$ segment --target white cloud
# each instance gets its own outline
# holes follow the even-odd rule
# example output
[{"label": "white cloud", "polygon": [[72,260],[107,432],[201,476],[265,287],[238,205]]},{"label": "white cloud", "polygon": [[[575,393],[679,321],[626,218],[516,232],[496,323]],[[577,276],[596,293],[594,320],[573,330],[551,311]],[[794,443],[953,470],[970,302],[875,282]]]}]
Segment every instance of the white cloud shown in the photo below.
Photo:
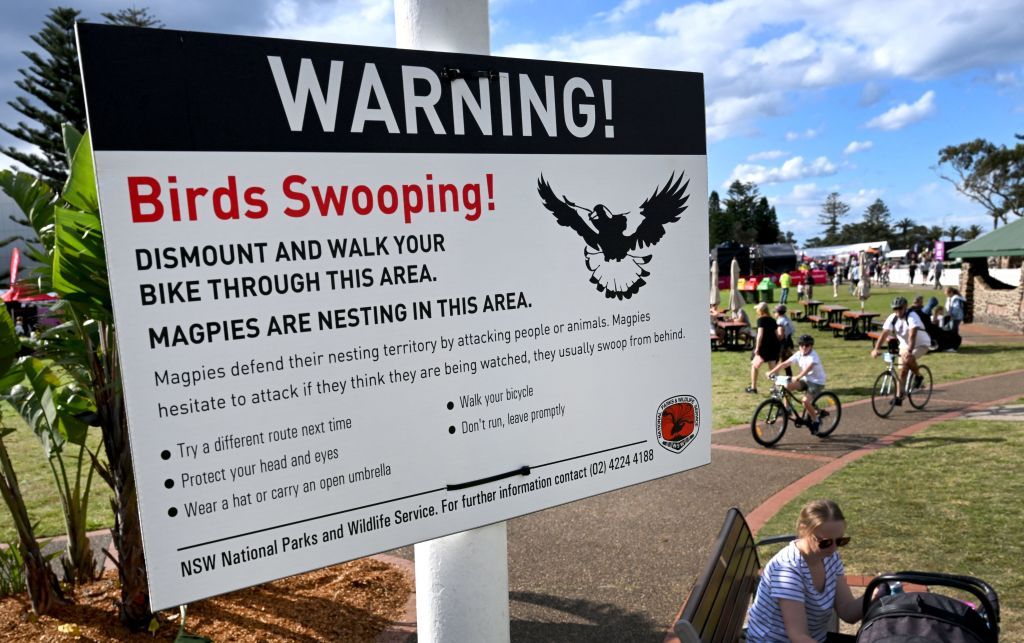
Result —
[{"label": "white cloud", "polygon": [[873,147],[873,142],[869,140],[864,141],[851,141],[846,147],[843,152],[845,155],[849,155],[870,149]]},{"label": "white cloud", "polygon": [[841,193],[840,198],[850,206],[851,210],[848,216],[849,222],[860,220],[862,212],[872,203],[882,197],[883,191],[875,188],[862,188],[853,194],[845,193]]},{"label": "white cloud", "polygon": [[824,127],[823,126],[816,129],[812,128],[808,128],[802,132],[788,131],[785,135],[785,139],[790,142],[801,139],[812,139],[817,137],[823,131]]},{"label": "white cloud", "polygon": [[608,23],[615,23],[620,22],[641,7],[649,3],[650,0],[626,0],[607,12],[602,12],[597,15]]},{"label": "white cloud", "polygon": [[393,7],[391,0],[332,0],[320,3],[301,2],[297,0],[281,0],[274,7],[268,20],[270,27],[264,32],[266,36],[324,42],[337,42],[383,46],[393,46],[395,42]]},{"label": "white cloud", "polygon": [[777,115],[781,110],[784,103],[783,95],[776,93],[764,93],[758,95],[746,97],[730,97],[714,101],[706,108],[707,130],[708,139],[713,142],[721,140],[737,133],[752,133],[755,129],[754,122],[758,116],[768,116]]},{"label": "white cloud", "polygon": [[754,164],[740,164],[735,167],[730,177],[726,182],[726,186],[737,180],[744,182],[753,182],[759,184],[769,184],[801,179],[809,177],[834,175],[838,170],[837,166],[823,156],[809,163],[801,156],[796,156],[786,161],[780,166],[772,168]]},{"label": "white cloud", "polygon": [[752,154],[747,157],[747,161],[774,160],[787,155],[786,151],[778,150],[769,150]]},{"label": "white cloud", "polygon": [[890,109],[884,113],[869,120],[865,125],[866,127],[891,131],[900,129],[924,119],[935,112],[935,91],[929,90],[922,95],[919,99],[912,104],[904,103]]},{"label": "white cloud", "polygon": [[[966,0],[937,3],[920,0],[864,0],[854,3],[825,3],[818,0],[795,0],[784,4],[747,0],[724,0],[716,3],[692,2],[657,16],[653,30],[610,34],[583,20],[575,31],[540,41],[511,43],[496,49],[498,55],[526,55],[536,58],[695,71],[703,71],[709,106],[725,100],[770,101],[776,114],[784,110],[787,103],[773,97],[795,98],[791,92],[867,82],[861,100],[866,105],[879,99],[885,88],[869,82],[878,79],[923,79],[944,77],[966,70],[981,68],[1007,69],[1024,61],[1024,38],[1020,38],[1020,0],[988,0],[983,7]],[[757,119],[772,113],[722,113],[710,135],[712,140],[758,132]],[[776,37],[764,40],[765,31],[779,32]],[[633,5],[627,0],[618,5],[625,10]]]}]

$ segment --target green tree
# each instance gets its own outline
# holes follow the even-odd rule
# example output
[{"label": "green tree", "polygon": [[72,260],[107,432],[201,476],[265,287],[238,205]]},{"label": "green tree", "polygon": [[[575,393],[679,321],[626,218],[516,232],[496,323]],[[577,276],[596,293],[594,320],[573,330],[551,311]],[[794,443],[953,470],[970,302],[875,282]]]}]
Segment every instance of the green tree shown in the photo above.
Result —
[{"label": "green tree", "polygon": [[[42,552],[35,536],[33,524],[28,514],[13,465],[2,438],[15,430],[7,426],[0,414],[0,496],[9,509],[18,537],[18,547],[25,570],[25,576],[32,612],[38,616],[47,613],[58,604],[64,602],[64,596],[56,577]],[[22,346],[15,332],[14,323],[6,309],[0,309],[0,384],[4,391],[12,391],[22,379],[20,373],[12,375],[10,371],[15,358]]]},{"label": "green tree", "polygon": [[756,243],[777,243],[781,235],[775,209],[769,203],[766,197],[761,196],[757,185],[751,182],[745,183],[735,181],[729,186],[722,219],[722,228],[728,227],[729,234],[724,240],[733,240],[750,245]]},{"label": "green tree", "polygon": [[[953,176],[939,173],[941,177],[952,184],[960,192],[984,207],[993,220],[993,227],[997,228],[1000,222],[1006,223],[1010,214],[1017,216],[1024,214],[1024,142],[1010,148],[1005,145],[999,146],[980,138],[973,141],[943,148],[939,153],[939,165],[948,166]],[[1016,135],[1017,140],[1024,140],[1024,136]]]},{"label": "green tree", "polygon": [[865,238],[864,241],[885,240],[889,239],[893,233],[891,221],[891,212],[883,200],[879,198],[866,209],[863,217],[864,231],[871,238]]},{"label": "green tree", "polygon": [[25,51],[21,53],[31,62],[29,67],[18,70],[21,77],[14,84],[28,96],[19,96],[7,103],[29,121],[21,121],[15,126],[0,123],[0,128],[16,138],[37,147],[41,153],[23,152],[9,145],[0,151],[35,172],[53,187],[60,186],[66,180],[67,168],[61,136],[61,125],[68,122],[81,132],[85,126],[85,116],[78,60],[75,46],[74,25],[80,14],[77,10],[66,7],[56,7],[50,11],[40,31],[30,38],[43,52]]},{"label": "green tree", "polygon": [[[77,390],[88,396],[95,411],[95,423],[101,427],[106,463],[92,460],[98,474],[111,487],[114,524],[111,534],[118,554],[116,563],[120,582],[120,620],[131,629],[144,630],[152,620],[148,592],[146,567],[142,547],[134,474],[130,459],[125,408],[120,378],[117,338],[113,324],[102,231],[100,225],[91,142],[69,127],[65,136],[70,173],[64,190],[50,201],[22,199],[8,192],[21,205],[45,249],[39,277],[47,289],[57,292],[64,302],[60,312],[64,322],[48,337],[47,349],[52,350],[68,373],[80,378]],[[19,185],[32,177],[20,172],[16,178]]]},{"label": "green tree", "polygon": [[743,183],[737,180],[730,185],[725,202],[725,209],[726,217],[731,224],[730,239],[749,245],[756,241],[756,231],[754,225],[754,211],[760,196],[757,187],[754,183]]},{"label": "green tree", "polygon": [[[62,125],[69,124],[79,131],[85,130],[85,112],[74,30],[75,21],[82,21],[79,10],[67,7],[57,7],[50,10],[40,31],[30,37],[41,51],[25,51],[21,53],[30,61],[30,66],[18,70],[21,77],[14,83],[24,94],[7,103],[26,119],[19,121],[16,125],[0,124],[0,128],[16,138],[38,148],[39,153],[21,151],[12,146],[3,147],[0,152],[25,166],[42,178],[55,190],[64,184],[68,170],[62,137]],[[145,9],[128,8],[114,13],[103,14],[109,24],[143,27],[163,26]]]},{"label": "green tree", "polygon": [[983,230],[981,226],[977,224],[972,224],[967,230],[963,232],[963,236],[965,240],[972,240],[980,236],[983,234]]},{"label": "green tree", "polygon": [[721,205],[720,197],[716,191],[712,191],[709,197],[708,203],[709,221],[709,239],[710,247],[714,247],[723,242],[730,240],[732,232],[732,224],[726,217]]},{"label": "green tree", "polygon": [[848,214],[850,207],[845,203],[841,201],[837,192],[831,192],[822,205],[822,210],[818,218],[818,222],[824,226],[824,235],[822,239],[824,245],[832,245],[838,242],[841,223],[841,219]]},{"label": "green tree", "polygon": [[955,241],[964,234],[964,230],[956,225],[951,225],[948,229],[947,227],[945,234],[948,235],[951,241]]},{"label": "green tree", "polygon": [[755,239],[758,244],[771,244],[779,242],[781,238],[781,233],[778,222],[776,212],[774,207],[770,206],[766,197],[761,197],[754,209],[752,220],[755,232]]},{"label": "green tree", "polygon": [[904,218],[894,224],[894,226],[899,232],[900,245],[905,248],[909,247],[909,232],[918,225],[911,218]]},{"label": "green tree", "polygon": [[130,7],[114,12],[107,12],[101,13],[107,24],[123,26],[128,26],[148,28],[160,28],[164,27],[164,23],[151,14],[149,9],[145,7],[142,8]]}]

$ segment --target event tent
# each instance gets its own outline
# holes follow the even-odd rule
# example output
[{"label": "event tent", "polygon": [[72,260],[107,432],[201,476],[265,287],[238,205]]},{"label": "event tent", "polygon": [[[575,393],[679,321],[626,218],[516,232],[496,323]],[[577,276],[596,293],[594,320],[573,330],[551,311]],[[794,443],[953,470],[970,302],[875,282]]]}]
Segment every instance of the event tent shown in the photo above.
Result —
[{"label": "event tent", "polygon": [[801,254],[806,257],[813,258],[829,258],[834,256],[839,257],[851,255],[855,255],[862,251],[877,251],[886,256],[890,251],[890,247],[888,241],[879,241],[877,242],[872,242],[810,248],[805,248],[801,250]]},{"label": "event tent", "polygon": [[956,258],[980,258],[1000,256],[1024,256],[1024,218],[1020,218],[1000,228],[961,245],[950,251],[949,256]]}]

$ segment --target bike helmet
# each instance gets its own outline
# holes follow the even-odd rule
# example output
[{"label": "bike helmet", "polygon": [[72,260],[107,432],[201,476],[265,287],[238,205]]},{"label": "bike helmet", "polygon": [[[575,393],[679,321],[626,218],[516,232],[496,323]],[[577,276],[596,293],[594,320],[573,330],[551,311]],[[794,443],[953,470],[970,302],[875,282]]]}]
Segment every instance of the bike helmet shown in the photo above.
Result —
[{"label": "bike helmet", "polygon": [[908,301],[905,297],[901,296],[897,296],[892,300],[891,307],[893,309],[902,308],[908,306]]},{"label": "bike helmet", "polygon": [[798,346],[804,346],[802,345],[813,346],[815,341],[813,336],[808,334],[802,334],[798,339]]}]

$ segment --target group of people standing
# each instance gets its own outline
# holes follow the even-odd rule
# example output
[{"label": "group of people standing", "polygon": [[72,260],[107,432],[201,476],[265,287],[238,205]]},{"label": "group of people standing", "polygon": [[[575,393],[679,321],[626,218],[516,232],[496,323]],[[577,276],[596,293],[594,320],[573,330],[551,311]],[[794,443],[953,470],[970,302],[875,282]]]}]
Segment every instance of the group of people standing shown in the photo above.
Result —
[{"label": "group of people standing", "polygon": [[941,278],[944,268],[943,262],[934,259],[933,254],[930,250],[926,249],[919,254],[912,250],[907,253],[906,259],[908,263],[908,269],[910,286],[915,284],[915,279],[919,273],[921,278],[920,283],[926,286],[931,280],[934,289],[941,289]]}]

